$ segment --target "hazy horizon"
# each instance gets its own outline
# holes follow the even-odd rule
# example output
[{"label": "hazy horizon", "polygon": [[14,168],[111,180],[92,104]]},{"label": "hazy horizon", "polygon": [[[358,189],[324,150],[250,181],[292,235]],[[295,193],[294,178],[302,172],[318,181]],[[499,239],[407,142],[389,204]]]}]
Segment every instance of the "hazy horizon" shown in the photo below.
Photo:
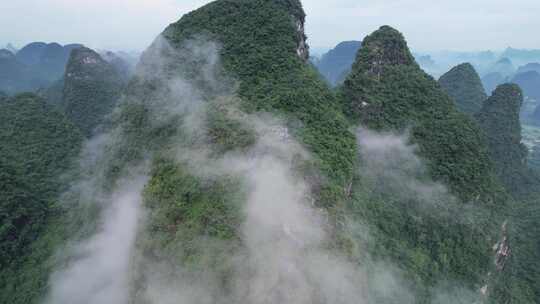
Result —
[{"label": "hazy horizon", "polygon": [[[523,49],[540,49],[540,38],[531,34],[533,29],[540,28],[540,19],[535,16],[540,10],[540,0],[517,0],[510,5],[504,0],[461,0],[442,4],[429,1],[396,0],[368,1],[361,3],[355,0],[303,0],[303,5],[307,14],[306,29],[309,44],[314,50],[327,49],[344,40],[361,40],[382,25],[388,24],[403,32],[411,48],[418,52],[450,50],[456,51],[503,50],[508,47]],[[81,43],[96,49],[127,50],[143,51],[167,25],[180,19],[182,15],[212,1],[205,0],[20,0],[16,1],[1,1],[0,8],[3,16],[0,21],[0,47],[12,42],[18,48],[35,41],[67,43]]]}]

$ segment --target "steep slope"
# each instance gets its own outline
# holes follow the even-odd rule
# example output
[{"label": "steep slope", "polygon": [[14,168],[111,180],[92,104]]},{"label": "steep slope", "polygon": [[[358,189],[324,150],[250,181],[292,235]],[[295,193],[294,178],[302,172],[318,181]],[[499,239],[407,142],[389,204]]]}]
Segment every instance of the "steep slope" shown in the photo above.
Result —
[{"label": "steep slope", "polygon": [[449,94],[454,100],[459,110],[466,114],[473,115],[481,109],[483,103],[487,98],[480,78],[471,64],[467,63],[463,63],[453,68],[439,79],[439,83],[445,92]]},{"label": "steep slope", "polygon": [[505,84],[497,87],[490,98],[485,102],[481,110],[476,116],[477,120],[487,136],[490,154],[496,165],[498,176],[504,183],[511,192],[516,192],[524,182],[524,175],[526,175],[526,166],[527,148],[522,144],[521,129],[521,124],[519,118],[520,108],[523,102],[523,94],[521,89],[516,84]]},{"label": "steep slope", "polygon": [[346,41],[340,43],[333,49],[324,54],[319,62],[318,61],[317,67],[319,71],[326,79],[330,84],[335,85],[342,83],[350,69],[353,63],[357,53],[361,46],[361,41]]},{"label": "steep slope", "polygon": [[[387,135],[375,140],[366,131],[359,134],[359,141],[373,144],[364,144],[363,161],[353,197],[353,212],[364,219],[375,232],[378,245],[373,250],[379,255],[400,261],[400,265],[406,270],[421,302],[433,302],[433,294],[428,290],[442,281],[455,280],[473,290],[488,282],[487,275],[491,270],[492,240],[498,233],[497,222],[502,222],[498,215],[505,207],[508,197],[496,180],[482,132],[471,118],[457,110],[451,99],[440,87],[435,80],[420,69],[409,50],[401,33],[388,26],[384,26],[364,39],[351,73],[344,83],[341,92],[344,110],[352,121],[370,129],[385,132],[408,132],[415,151],[426,161],[426,168],[416,172],[415,163],[398,143],[410,141],[406,139],[399,140]],[[395,189],[389,191],[385,181],[371,181],[372,175],[364,176],[363,171],[369,171],[373,159],[381,160],[382,173],[376,173],[375,177],[390,175],[394,179]],[[439,187],[425,182],[426,178],[448,187],[452,195],[440,193]],[[490,211],[478,213],[465,211],[473,205]],[[472,220],[460,221],[445,212]],[[409,180],[419,179],[418,185],[410,185]],[[411,198],[404,194],[412,190]],[[375,149],[374,156],[370,156],[371,149]]]},{"label": "steep slope", "polygon": [[[74,126],[60,113],[53,109],[37,96],[30,94],[24,94],[0,101],[0,139],[3,143],[0,147],[0,211],[0,274],[0,302],[8,302],[29,303],[30,297],[39,297],[42,290],[38,288],[46,280],[48,273],[43,259],[52,254],[56,244],[40,240],[58,211],[54,203],[59,192],[67,184],[60,176],[70,165],[70,160],[78,153],[81,137]],[[40,247],[33,246],[40,242]]]},{"label": "steep slope", "polygon": [[[528,150],[522,142],[521,125],[519,118],[520,108],[523,102],[523,93],[517,84],[504,84],[497,87],[493,94],[484,104],[482,110],[475,116],[486,134],[489,144],[491,157],[495,164],[499,178],[516,200],[509,213],[508,236],[511,254],[506,266],[502,271],[500,283],[503,287],[497,289],[496,297],[502,303],[522,303],[537,302],[540,298],[540,290],[536,283],[540,277],[539,250],[540,236],[536,223],[540,218],[538,211],[540,206],[540,177],[537,172],[530,170],[527,165]],[[530,166],[534,167],[534,154]]]},{"label": "steep slope", "polygon": [[[178,46],[180,42],[195,38],[202,33],[207,33],[221,45],[220,51],[225,69],[239,82],[238,95],[245,101],[244,106],[250,110],[278,111],[289,115],[302,123],[302,128],[298,131],[302,141],[317,156],[325,173],[342,187],[351,179],[354,154],[354,141],[345,121],[336,109],[336,101],[327,86],[319,80],[316,71],[305,64],[309,56],[303,28],[305,16],[300,2],[296,0],[252,1],[235,0],[231,1],[217,1],[201,8],[195,12],[186,15],[179,21],[168,27],[163,34],[173,45]],[[256,20],[265,20],[262,24]]]},{"label": "steep slope", "polygon": [[69,57],[72,50],[81,46],[79,45],[69,45],[63,46],[57,43],[50,43],[45,47],[40,55],[39,62],[34,65],[38,71],[42,74],[48,79],[55,80],[61,77],[64,73],[67,62]]},{"label": "steep slope", "polygon": [[[432,173],[435,178],[442,178],[462,194],[468,193],[465,197],[471,198],[479,191],[485,191],[490,188],[490,168],[487,152],[473,122],[463,114],[457,112],[451,99],[443,92],[435,81],[421,70],[415,62],[401,34],[389,27],[384,27],[373,33],[364,44],[373,43],[370,47],[360,51],[353,67],[353,72],[346,81],[343,90],[345,111],[350,118],[367,126],[379,130],[401,130],[411,127],[414,140],[420,145],[422,154],[432,159]],[[451,144],[448,140],[455,140],[456,144]]]},{"label": "steep slope", "polygon": [[120,96],[124,81],[122,77],[112,65],[106,61],[98,54],[92,50],[87,48],[79,48],[72,51],[65,73],[62,101],[62,107],[66,114],[80,129],[85,136],[90,136],[98,125],[101,124],[106,115],[112,112]]},{"label": "steep slope", "polygon": [[64,73],[68,59],[72,50],[83,46],[79,44],[70,44],[63,46],[57,43],[52,43],[34,42],[27,45],[17,52],[16,57],[16,61],[27,67],[28,75],[21,82],[21,86],[24,86],[24,89],[19,89],[14,92],[33,91],[40,88],[47,87],[62,77]]},{"label": "steep slope", "polygon": [[[322,286],[327,271],[344,273],[353,267],[333,269],[326,263],[317,263],[317,254],[306,259],[304,252],[332,252],[332,248],[341,247],[341,238],[333,237],[323,242],[318,240],[319,231],[335,224],[346,199],[347,187],[351,183],[356,155],[354,138],[332,92],[308,63],[308,51],[303,30],[304,15],[300,2],[279,0],[219,0],[186,15],[179,21],[169,26],[145,53],[117,111],[113,112],[111,128],[96,146],[88,145],[89,149],[99,148],[102,139],[104,148],[97,156],[97,166],[87,168],[90,173],[97,172],[90,189],[83,179],[83,194],[75,192],[67,196],[75,205],[92,206],[90,216],[84,218],[79,229],[105,222],[103,231],[90,229],[89,241],[113,240],[114,246],[82,246],[83,253],[66,249],[67,262],[52,279],[47,296],[51,303],[73,303],[73,296],[95,299],[125,282],[130,291],[122,290],[120,304],[127,296],[132,303],[143,303],[162,298],[154,293],[156,287],[167,291],[167,296],[199,300],[190,290],[200,290],[211,303],[225,301],[253,303],[261,299],[260,295],[233,283],[236,279],[264,290],[264,296],[296,303],[310,303],[322,297],[315,287]],[[147,177],[133,189],[128,189],[126,206],[121,191],[119,201],[106,199],[116,194],[121,185],[134,183],[140,171]],[[259,223],[246,205],[249,199],[276,216],[263,215],[264,221]],[[137,227],[131,209],[141,204],[147,212],[144,221]],[[266,267],[279,271],[280,284],[267,284]],[[119,267],[88,262],[100,261],[114,250]],[[281,261],[289,261],[313,272],[290,273]],[[108,216],[125,207],[119,217],[109,223]],[[348,291],[360,292],[352,282],[345,282]],[[300,293],[288,291],[291,285],[302,284]],[[311,206],[321,207],[321,219],[311,223],[318,213]],[[90,284],[75,284],[72,289],[64,287],[78,281],[72,275]],[[276,240],[285,250],[277,252],[271,247]],[[269,264],[259,266],[260,250]],[[334,302],[342,293],[332,292],[328,302]],[[306,244],[295,242],[296,235],[307,239]],[[112,278],[113,284],[102,284],[102,277]],[[236,265],[247,255],[251,263]],[[129,251],[136,233],[135,252]],[[212,275],[209,281],[196,279]],[[165,266],[169,271],[153,271]],[[307,205],[310,211],[299,215]],[[304,176],[312,187],[303,184]],[[97,286],[99,293],[87,286]],[[256,229],[244,229],[245,224]]]}]

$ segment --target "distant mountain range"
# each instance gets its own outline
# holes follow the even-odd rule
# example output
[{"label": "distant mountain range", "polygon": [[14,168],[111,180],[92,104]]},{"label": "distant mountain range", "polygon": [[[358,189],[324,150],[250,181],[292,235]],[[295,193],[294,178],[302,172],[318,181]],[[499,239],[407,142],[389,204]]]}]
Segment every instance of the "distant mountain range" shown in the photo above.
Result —
[{"label": "distant mountain range", "polygon": [[11,94],[26,91],[33,91],[41,87],[46,87],[50,85],[55,81],[62,77],[71,50],[75,49],[82,46],[81,44],[71,44],[63,46],[57,43],[32,42],[18,51],[13,47],[2,50],[2,58],[0,64],[0,89]]},{"label": "distant mountain range", "polygon": [[344,81],[344,80],[349,72],[354,61],[357,53],[361,46],[361,41],[346,41],[340,43],[335,47],[322,56],[316,65],[319,71],[330,84],[334,86]]},{"label": "distant mountain range", "polygon": [[[5,49],[0,49],[0,90],[8,94],[13,94],[47,88],[59,81],[63,77],[71,52],[84,46],[81,44],[68,44],[63,46],[57,43],[33,42],[18,50],[9,43]],[[108,51],[103,51],[102,54],[104,59],[112,64],[119,72],[124,79],[130,77],[138,60],[137,56],[122,52],[115,53]]]}]

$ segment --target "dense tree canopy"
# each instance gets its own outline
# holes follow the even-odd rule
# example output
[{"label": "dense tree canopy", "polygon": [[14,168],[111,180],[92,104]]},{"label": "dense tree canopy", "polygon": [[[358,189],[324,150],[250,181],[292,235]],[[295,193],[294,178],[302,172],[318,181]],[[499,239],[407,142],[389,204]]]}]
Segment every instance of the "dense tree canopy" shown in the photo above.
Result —
[{"label": "dense tree canopy", "polygon": [[87,48],[79,48],[72,51],[65,73],[64,80],[62,107],[68,117],[79,127],[83,134],[89,136],[93,133],[95,128],[103,122],[107,114],[111,113],[122,92],[123,82],[122,78],[114,67],[106,61],[97,53]]},{"label": "dense tree canopy", "polygon": [[[437,207],[428,212],[420,206],[424,204],[420,197],[410,199],[400,191],[396,193],[386,190],[383,181],[373,183],[364,177],[358,179],[353,201],[353,212],[366,220],[376,232],[375,252],[400,260],[412,278],[421,303],[429,302],[429,287],[441,280],[454,279],[474,287],[484,279],[480,273],[489,273],[491,266],[491,241],[498,231],[497,222],[507,203],[508,197],[497,181],[482,132],[472,118],[458,111],[452,100],[441,88],[435,80],[420,69],[409,50],[402,34],[390,27],[384,26],[364,39],[351,73],[340,90],[344,111],[352,122],[374,130],[399,133],[409,131],[411,144],[417,145],[419,155],[425,160],[428,169],[420,179],[432,179],[448,186],[457,200],[444,196],[431,198],[431,203],[463,216],[465,206],[471,204],[487,208],[491,212],[479,215],[472,213],[466,215],[473,218],[474,225],[455,221],[455,216],[448,216]],[[401,179],[396,182],[406,189],[407,181]],[[360,172],[364,169],[361,163]]]},{"label": "dense tree canopy", "polygon": [[481,108],[483,103],[487,98],[480,78],[471,64],[467,63],[463,63],[453,68],[439,79],[439,83],[445,92],[449,94],[454,100],[459,110],[467,114],[472,115],[478,112]]},{"label": "dense tree canopy", "polygon": [[[45,266],[45,260],[35,265],[27,264],[30,257],[46,258],[53,253],[56,243],[45,241],[44,231],[48,229],[58,210],[54,203],[61,190],[65,188],[68,182],[60,177],[71,165],[72,158],[77,155],[82,137],[75,126],[62,114],[46,104],[44,100],[33,94],[23,94],[0,101],[0,177],[0,301],[5,302],[28,303],[32,297],[39,297],[42,290],[34,284],[43,285],[49,273],[40,268]],[[40,247],[32,248],[36,243],[40,243]],[[21,285],[27,285],[26,289]],[[45,256],[40,255],[45,252]]]}]

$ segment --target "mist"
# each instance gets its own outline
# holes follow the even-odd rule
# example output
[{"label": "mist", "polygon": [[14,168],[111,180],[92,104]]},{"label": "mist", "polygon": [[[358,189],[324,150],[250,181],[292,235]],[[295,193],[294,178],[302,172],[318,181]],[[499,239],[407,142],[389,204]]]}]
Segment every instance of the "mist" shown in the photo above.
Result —
[{"label": "mist", "polygon": [[66,268],[52,275],[52,289],[47,303],[86,303],[91,304],[126,303],[129,296],[128,291],[130,260],[141,212],[141,192],[146,179],[142,175],[121,182],[121,186],[113,193],[110,199],[110,206],[103,216],[103,223],[100,231],[88,240],[75,247],[73,254],[75,261],[68,263]]},{"label": "mist", "polygon": [[[107,170],[115,161],[115,153],[131,142],[128,124],[121,123],[87,143],[81,156],[80,165],[83,173],[63,200],[73,200],[90,209],[94,205],[99,216],[94,229],[80,238],[72,240],[59,256],[61,261],[50,279],[50,290],[45,303],[116,303],[173,304],[249,303],[264,304],[291,303],[371,303],[386,302],[415,303],[399,267],[370,255],[359,240],[354,248],[361,258],[349,256],[332,247],[333,228],[326,210],[316,207],[309,178],[300,173],[299,167],[312,160],[309,152],[291,135],[290,122],[269,113],[244,113],[235,94],[236,81],[223,72],[219,53],[220,45],[203,37],[176,45],[170,45],[165,37],[158,37],[142,57],[133,80],[131,91],[126,92],[111,118],[121,117],[127,106],[142,106],[147,114],[143,130],[172,129],[162,141],[161,152],[150,142],[138,143],[141,156],[118,170],[116,183],[106,183]],[[196,239],[208,252],[222,252],[227,254],[219,268],[204,253],[199,264],[187,265],[176,259],[173,251],[155,249],[149,255],[144,248],[149,236],[151,212],[145,205],[153,161],[157,156],[169,158],[203,181],[225,176],[240,181],[240,210],[242,219],[237,228],[238,240],[231,245],[217,238],[202,236]],[[447,203],[455,201],[444,185],[426,178],[426,168],[405,135],[381,134],[361,129],[358,134],[359,154],[363,162],[359,174],[375,185],[384,185],[384,190],[408,202],[419,202],[413,209],[434,212],[444,218],[455,215]],[[236,122],[255,133],[255,141],[248,148],[216,153],[216,145],[209,134],[208,113],[215,106],[220,107],[227,119]],[[368,240],[371,232],[361,223],[350,217],[346,226],[350,235],[359,235]],[[433,291],[441,304],[448,298],[443,292]],[[175,242],[173,248],[181,248],[184,244]],[[446,291],[459,288],[453,283]]]}]

